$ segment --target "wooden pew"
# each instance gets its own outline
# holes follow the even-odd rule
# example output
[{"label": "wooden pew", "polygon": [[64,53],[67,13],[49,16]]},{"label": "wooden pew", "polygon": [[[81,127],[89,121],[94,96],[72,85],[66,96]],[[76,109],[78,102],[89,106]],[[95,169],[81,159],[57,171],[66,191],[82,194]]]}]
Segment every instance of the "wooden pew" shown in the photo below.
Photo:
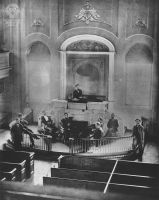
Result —
[{"label": "wooden pew", "polygon": [[88,191],[81,189],[75,189],[63,187],[47,186],[42,186],[27,184],[26,183],[14,182],[0,181],[0,199],[3,200],[36,200],[58,200],[56,199],[63,200],[80,200],[114,200],[124,200],[122,199],[131,200],[158,200],[159,198],[159,194],[158,190],[150,189],[142,187],[142,188],[131,186],[113,184],[109,184],[109,186],[106,194],[101,193],[103,192],[92,191]]},{"label": "wooden pew", "polygon": [[18,161],[20,162],[15,161],[14,163],[6,162],[0,162],[0,166],[2,164],[3,165],[7,165],[13,167],[11,168],[16,168],[16,173],[15,171],[16,177],[16,181],[25,181],[26,179],[26,174],[25,169],[26,161],[24,160],[20,161],[22,162]]},{"label": "wooden pew", "polygon": [[102,172],[93,171],[81,170],[74,169],[60,168],[51,168],[51,177],[65,178],[72,179],[85,180],[90,181],[103,182],[107,182],[110,176],[110,173]]},{"label": "wooden pew", "polygon": [[13,151],[4,151],[0,150],[0,161],[3,162],[9,162],[14,163],[16,159],[21,161],[22,160],[26,160],[25,170],[26,174],[26,178],[30,178],[34,171],[34,154],[36,154],[32,152],[16,151],[17,152]]},{"label": "wooden pew", "polygon": [[114,173],[123,174],[134,175],[138,176],[142,176],[153,177],[159,179],[159,164],[142,163],[129,161],[118,161],[117,165],[115,169]]},{"label": "wooden pew", "polygon": [[58,200],[56,199],[63,200],[80,200],[103,200],[105,199],[105,195],[103,193],[99,192],[82,190],[83,189],[77,190],[79,189],[65,188],[50,186],[45,186],[33,185],[24,183],[14,182],[9,182],[3,181],[5,182],[0,182],[0,199],[3,200],[51,200]]},{"label": "wooden pew", "polygon": [[102,182],[88,181],[84,180],[70,179],[63,178],[51,177],[43,177],[43,184],[46,185],[52,185],[60,187],[66,187],[79,189],[83,189],[95,191],[99,191],[103,192],[105,187],[106,183]]},{"label": "wooden pew", "polygon": [[137,176],[126,175],[118,174],[113,174],[111,179],[110,183],[118,184],[131,185],[138,186],[153,187],[158,187],[159,185],[159,181],[156,179],[151,177]]},{"label": "wooden pew", "polygon": [[151,188],[144,186],[136,186],[120,184],[116,184],[110,183],[106,192],[108,199],[113,200],[111,199],[122,200],[124,199],[129,200],[155,200],[159,199],[159,192],[158,188]]},{"label": "wooden pew", "polygon": [[11,181],[15,181],[16,179],[16,175],[17,171],[16,173],[16,168],[9,164],[1,163],[0,164],[0,172],[1,176],[3,176],[7,179],[5,180]]},{"label": "wooden pew", "polygon": [[116,162],[116,160],[108,160],[93,158],[83,156],[79,156],[75,155],[77,156],[60,156],[58,160],[59,168],[64,168],[75,169],[84,170],[95,171],[106,172],[110,173],[112,170]]},{"label": "wooden pew", "polygon": [[0,172],[0,181],[6,181],[6,177]]}]

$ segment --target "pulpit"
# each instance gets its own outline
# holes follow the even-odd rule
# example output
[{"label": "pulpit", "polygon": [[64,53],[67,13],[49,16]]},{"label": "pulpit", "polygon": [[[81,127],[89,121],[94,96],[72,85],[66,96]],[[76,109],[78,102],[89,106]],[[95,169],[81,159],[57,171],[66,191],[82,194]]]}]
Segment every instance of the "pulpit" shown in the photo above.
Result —
[{"label": "pulpit", "polygon": [[65,100],[59,100],[55,99],[51,102],[49,110],[53,110],[55,114],[55,116],[58,122],[60,122],[65,112],[76,121],[87,122],[89,123],[87,124],[91,124],[93,123],[101,116],[107,115],[107,118],[111,117],[110,116],[108,110],[108,102],[106,101],[99,102],[95,102],[79,103],[69,102]]}]

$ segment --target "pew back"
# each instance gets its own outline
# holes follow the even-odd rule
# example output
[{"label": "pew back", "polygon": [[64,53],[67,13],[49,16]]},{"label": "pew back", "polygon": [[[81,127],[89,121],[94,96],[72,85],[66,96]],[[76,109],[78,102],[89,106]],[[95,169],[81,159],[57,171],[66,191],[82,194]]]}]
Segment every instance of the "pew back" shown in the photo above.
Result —
[{"label": "pew back", "polygon": [[157,188],[152,188],[141,186],[135,186],[122,184],[118,184],[110,183],[108,187],[107,194],[108,197],[109,195],[109,199],[114,199],[121,200],[125,199],[130,200],[128,199],[135,200],[157,200],[159,197],[159,193]]},{"label": "pew back", "polygon": [[116,160],[108,160],[93,158],[82,156],[62,156],[58,158],[59,168],[64,168],[75,169],[84,170],[95,171],[106,172],[110,173],[112,170],[115,164]]},{"label": "pew back", "polygon": [[15,180],[18,181],[25,181],[26,177],[26,173],[25,169],[26,161],[25,160],[20,163],[16,163],[4,162],[0,162],[0,165],[4,165],[9,166],[13,168],[16,168],[15,174],[16,178]]},{"label": "pew back", "polygon": [[159,164],[142,163],[127,161],[118,161],[117,165],[114,172],[116,173],[123,174],[133,175],[140,176],[144,176],[158,178],[159,180]]},{"label": "pew back", "polygon": [[16,163],[20,163],[24,161],[25,159],[26,161],[26,166],[25,164],[26,169],[25,170],[26,174],[26,178],[30,178],[34,171],[34,153],[32,152],[26,152],[20,151],[16,152],[8,151],[4,151],[0,150],[0,161],[5,162]]},{"label": "pew back", "polygon": [[117,174],[113,174],[111,179],[110,183],[119,184],[138,186],[151,187],[158,187],[159,185],[159,183],[157,179],[149,177],[136,176],[128,175]]},{"label": "pew back", "polygon": [[6,164],[4,163],[0,163],[0,174],[6,178],[6,180],[11,181],[15,181],[16,179],[16,168],[11,165]]},{"label": "pew back", "polygon": [[102,172],[93,171],[83,170],[72,169],[62,168],[51,168],[51,177],[65,178],[72,179],[84,180],[91,181],[103,182],[107,182],[110,176],[110,173]]},{"label": "pew back", "polygon": [[70,188],[83,189],[95,191],[101,191],[101,192],[103,191],[105,187],[105,183],[103,182],[88,181],[84,180],[70,179],[63,178],[51,177],[43,177],[43,184],[46,185],[52,185],[57,186]]}]

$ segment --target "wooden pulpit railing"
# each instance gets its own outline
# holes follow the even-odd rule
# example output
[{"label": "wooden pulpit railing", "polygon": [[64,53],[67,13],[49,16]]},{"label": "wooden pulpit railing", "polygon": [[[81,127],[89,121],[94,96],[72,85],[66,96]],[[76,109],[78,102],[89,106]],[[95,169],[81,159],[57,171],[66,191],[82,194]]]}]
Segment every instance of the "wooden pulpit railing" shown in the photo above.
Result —
[{"label": "wooden pulpit railing", "polygon": [[88,156],[100,156],[115,155],[127,153],[128,151],[132,151],[134,147],[133,146],[133,136],[131,135],[132,136],[114,137],[106,137],[99,139],[70,139],[69,147],[71,155],[72,154],[82,154]]}]

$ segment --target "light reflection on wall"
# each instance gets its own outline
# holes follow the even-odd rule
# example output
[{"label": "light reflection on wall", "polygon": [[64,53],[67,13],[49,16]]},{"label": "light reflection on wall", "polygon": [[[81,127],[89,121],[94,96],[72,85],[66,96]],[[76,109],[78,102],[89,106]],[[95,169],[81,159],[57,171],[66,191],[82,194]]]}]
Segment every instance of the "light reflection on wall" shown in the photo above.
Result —
[{"label": "light reflection on wall", "polygon": [[36,42],[30,47],[30,51],[28,57],[28,80],[29,94],[29,98],[30,102],[44,102],[50,99],[50,64],[51,66],[50,59],[50,54],[49,50],[44,44],[40,42]]},{"label": "light reflection on wall", "polygon": [[149,106],[151,102],[151,91],[152,71],[152,63],[153,59],[152,54],[148,47],[145,45],[138,43],[133,46],[128,52],[126,56],[126,72],[127,70],[126,77],[126,104],[132,105],[143,106]]},{"label": "light reflection on wall", "polygon": [[92,64],[88,63],[85,63],[85,65],[81,65],[77,70],[75,75],[75,79],[76,83],[80,83],[80,85],[82,89],[84,94],[96,94],[98,93],[99,85],[99,73],[96,67],[95,68]]}]

